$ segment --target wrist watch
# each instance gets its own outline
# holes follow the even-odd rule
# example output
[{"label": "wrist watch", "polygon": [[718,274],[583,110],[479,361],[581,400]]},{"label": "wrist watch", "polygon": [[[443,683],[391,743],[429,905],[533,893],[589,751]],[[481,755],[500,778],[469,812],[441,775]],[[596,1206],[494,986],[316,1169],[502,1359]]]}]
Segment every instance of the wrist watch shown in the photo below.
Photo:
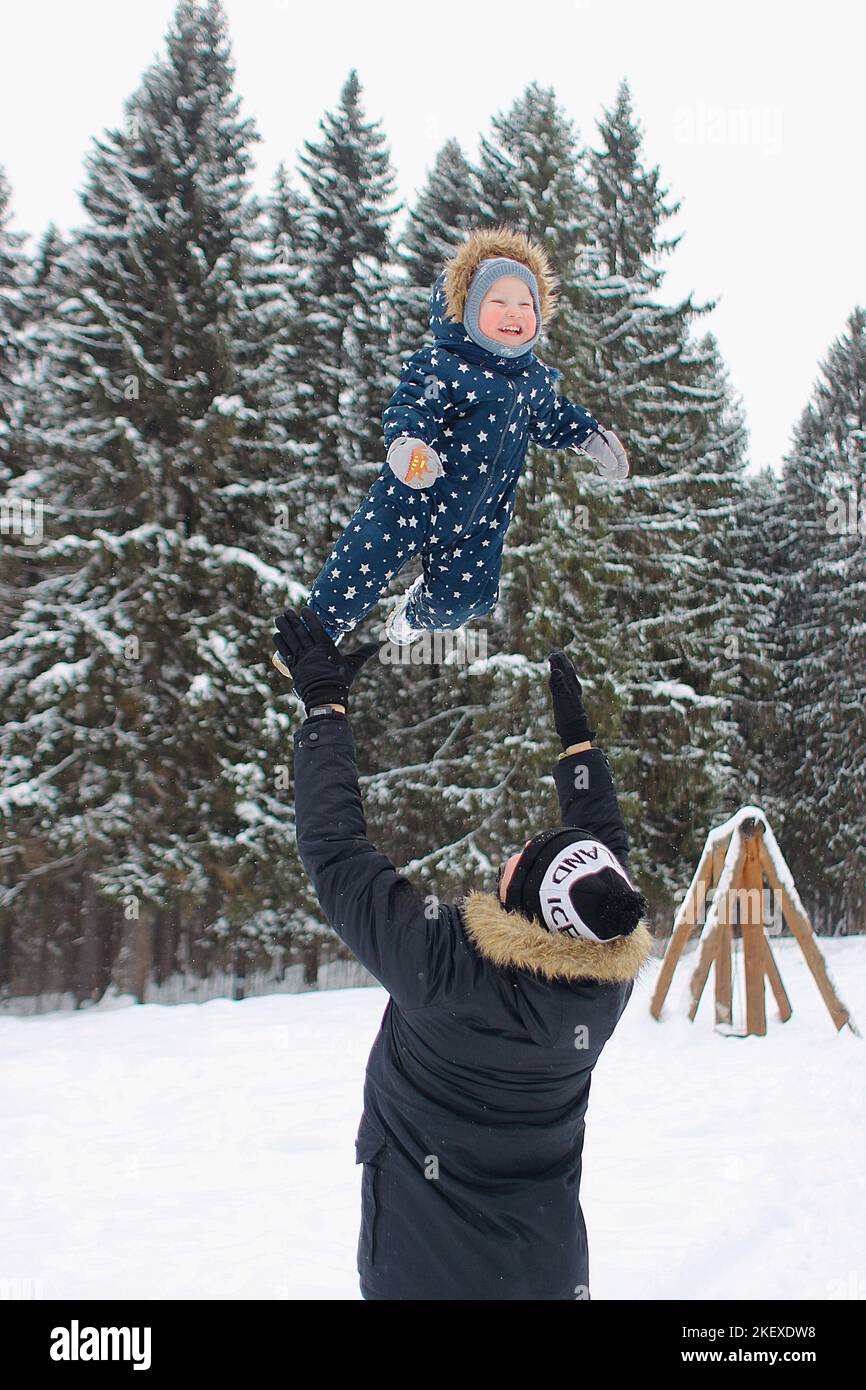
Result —
[{"label": "wrist watch", "polygon": [[335,709],[330,705],[317,705],[310,708],[307,712],[307,718],[317,715],[341,715],[342,712]]}]

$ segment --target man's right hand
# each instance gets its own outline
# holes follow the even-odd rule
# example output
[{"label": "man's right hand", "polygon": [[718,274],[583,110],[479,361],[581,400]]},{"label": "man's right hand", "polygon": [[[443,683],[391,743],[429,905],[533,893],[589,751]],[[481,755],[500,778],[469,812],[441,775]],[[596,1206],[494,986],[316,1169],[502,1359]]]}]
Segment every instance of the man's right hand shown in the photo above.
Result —
[{"label": "man's right hand", "polygon": [[307,710],[318,704],[338,703],[347,708],[349,690],[360,669],[379,648],[379,642],[368,642],[352,652],[341,651],[324,629],[319,618],[307,604],[297,614],[289,610],[274,620],[278,631],[273,636],[275,652],[288,669],[294,681],[296,692]]},{"label": "man's right hand", "polygon": [[584,706],[582,688],[572,662],[563,650],[556,649],[549,654],[550,675],[549,682],[553,704],[554,720],[557,733],[561,740],[563,748],[567,748],[573,744],[592,740],[597,732],[589,728],[588,717]]}]

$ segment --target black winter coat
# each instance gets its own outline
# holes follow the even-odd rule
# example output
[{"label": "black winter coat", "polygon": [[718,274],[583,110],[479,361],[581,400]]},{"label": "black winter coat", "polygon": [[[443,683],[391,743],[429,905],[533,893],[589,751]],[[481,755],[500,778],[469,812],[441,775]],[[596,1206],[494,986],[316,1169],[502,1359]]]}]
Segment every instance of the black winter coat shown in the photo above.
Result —
[{"label": "black winter coat", "polygon": [[[584,1129],[592,1069],[629,1000],[635,977],[650,955],[652,938],[643,922],[630,936],[605,944],[551,933],[502,907],[495,893],[473,892],[452,906],[424,897],[367,838],[349,719],[327,716],[305,721],[295,734],[296,829],[299,852],[329,923],[391,996],[368,1062],[355,1162],[362,1163],[362,1217],[357,1256],[362,1295],[369,1300],[570,1300],[589,1297],[587,1236],[579,1199]],[[627,863],[628,843],[606,755],[596,748],[559,760],[554,769],[563,825],[587,829]],[[574,776],[581,764],[589,776]]]}]

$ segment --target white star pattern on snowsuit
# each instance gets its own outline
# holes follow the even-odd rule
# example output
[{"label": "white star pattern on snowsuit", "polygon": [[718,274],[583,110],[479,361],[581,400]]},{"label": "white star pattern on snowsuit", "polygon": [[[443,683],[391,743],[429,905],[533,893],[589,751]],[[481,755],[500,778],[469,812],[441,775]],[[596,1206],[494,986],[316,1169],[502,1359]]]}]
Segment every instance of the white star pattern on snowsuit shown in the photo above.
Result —
[{"label": "white star pattern on snowsuit", "polygon": [[[332,615],[328,625],[334,635],[352,630],[416,550],[421,552],[425,581],[414,594],[408,618],[415,625],[434,627],[460,626],[471,616],[488,612],[497,594],[503,539],[514,511],[514,492],[530,436],[552,448],[576,447],[597,424],[589,414],[556,393],[554,374],[532,357],[529,367],[504,375],[463,360],[455,363],[452,352],[424,348],[402,364],[407,388],[398,387],[383,415],[386,444],[398,437],[422,438],[436,450],[446,472],[428,489],[401,485],[385,464],[320,572],[313,589],[319,613]],[[399,543],[406,528],[419,534],[407,544]],[[488,559],[479,552],[491,547],[491,533],[496,543]],[[465,550],[464,567],[458,573],[454,566]],[[489,428],[467,428],[481,418]],[[345,574],[348,580],[338,592],[335,582]],[[435,383],[436,399],[422,394]],[[509,362],[499,357],[495,365],[507,370]],[[488,478],[501,487],[492,495]],[[527,372],[542,384],[528,385]],[[476,350],[467,333],[461,339]],[[435,377],[427,365],[440,367]],[[325,593],[338,602],[323,602]]]}]

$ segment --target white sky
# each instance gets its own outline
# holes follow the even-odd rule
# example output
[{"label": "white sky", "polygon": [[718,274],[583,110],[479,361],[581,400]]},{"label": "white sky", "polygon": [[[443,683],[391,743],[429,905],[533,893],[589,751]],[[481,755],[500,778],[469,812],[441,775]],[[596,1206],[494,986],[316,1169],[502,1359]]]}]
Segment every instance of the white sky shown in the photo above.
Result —
[{"label": "white sky", "polygon": [[[595,142],[595,120],[627,76],[644,133],[647,160],[660,165],[662,184],[683,207],[670,228],[684,237],[669,262],[664,294],[721,300],[704,322],[713,328],[748,415],[752,463],[778,466],[823,357],[856,303],[866,304],[866,230],[864,178],[866,10],[841,0],[814,4],[732,0],[710,6],[674,0],[539,0],[533,5],[440,0],[435,6],[406,0],[332,1],[303,7],[289,0],[225,0],[243,114],[253,118],[262,137],[255,149],[257,190],[267,194],[280,158],[293,168],[301,141],[316,137],[321,112],[334,106],[350,67],[358,68],[368,116],[382,119],[391,146],[401,198],[410,202],[444,140],[455,135],[472,158],[494,112],[506,110],[531,80],[553,87],[586,144]],[[0,0],[4,42],[0,51],[0,160],[13,186],[12,226],[38,237],[51,219],[67,231],[85,220],[77,195],[92,138],[123,121],[123,104],[162,45],[175,0],[140,0],[124,7],[104,0],[45,0],[29,5]]]}]

